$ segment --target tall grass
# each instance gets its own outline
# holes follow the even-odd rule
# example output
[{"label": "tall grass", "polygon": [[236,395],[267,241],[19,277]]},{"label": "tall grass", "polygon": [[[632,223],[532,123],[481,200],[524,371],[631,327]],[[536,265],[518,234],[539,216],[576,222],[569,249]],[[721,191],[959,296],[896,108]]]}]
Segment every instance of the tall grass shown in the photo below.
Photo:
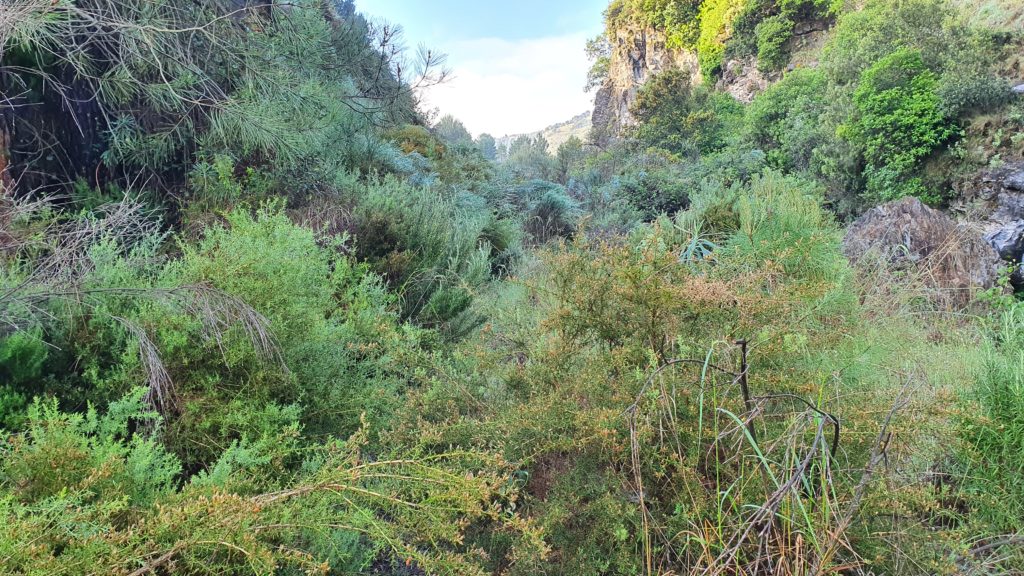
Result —
[{"label": "tall grass", "polygon": [[1004,311],[998,319],[990,337],[990,341],[982,351],[982,361],[977,378],[977,385],[966,393],[968,398],[976,403],[978,413],[973,417],[966,418],[962,426],[964,437],[968,444],[965,475],[965,491],[979,499],[979,504],[974,512],[995,528],[1007,532],[1024,532],[1024,305],[1016,304]]}]

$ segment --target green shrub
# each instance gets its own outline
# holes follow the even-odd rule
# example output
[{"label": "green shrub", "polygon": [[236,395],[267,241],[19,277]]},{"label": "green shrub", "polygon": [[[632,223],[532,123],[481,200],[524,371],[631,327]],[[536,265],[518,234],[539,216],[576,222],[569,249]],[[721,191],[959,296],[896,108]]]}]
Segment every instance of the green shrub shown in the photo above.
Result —
[{"label": "green shrub", "polygon": [[510,143],[503,164],[506,169],[511,171],[523,180],[539,179],[544,180],[552,180],[557,176],[556,172],[558,167],[555,158],[548,152],[549,144],[541,134],[534,137],[521,136]]},{"label": "green shrub", "polygon": [[239,170],[236,162],[228,155],[220,154],[208,161],[204,160],[196,163],[189,176],[189,184],[190,192],[187,206],[183,207],[185,211],[198,217],[211,211],[229,209],[241,202],[257,203],[267,200],[272,184],[270,176],[252,167],[246,168],[240,177],[235,175]]},{"label": "green shrub", "polygon": [[663,161],[659,162],[656,155],[651,161],[641,163],[635,170],[628,172],[617,179],[617,193],[628,199],[632,205],[638,209],[645,219],[650,220],[662,214],[673,214],[689,206],[689,194],[692,181],[683,177],[679,168]]},{"label": "green shrub", "polygon": [[532,236],[537,243],[544,243],[556,238],[570,238],[575,230],[579,212],[576,202],[563,191],[550,190],[533,203],[523,229]]},{"label": "green shrub", "polygon": [[904,49],[892,53],[865,70],[854,94],[854,100],[858,114],[851,123],[844,126],[841,132],[844,136],[863,148],[866,162],[867,195],[874,201],[885,201],[911,195],[933,203],[941,199],[941,193],[926,188],[917,172],[923,160],[959,133],[958,127],[943,114],[936,75],[927,69],[920,52]]},{"label": "green shrub", "polygon": [[271,352],[252,347],[252,334],[238,328],[197,347],[208,318],[185,317],[166,310],[154,310],[143,324],[155,326],[159,351],[166,355],[167,368],[184,401],[181,417],[168,422],[170,434],[182,443],[175,446],[188,462],[208,462],[234,439],[264,437],[298,419],[309,434],[350,434],[359,424],[361,413],[380,418],[390,395],[381,393],[397,385],[398,379],[389,375],[387,355],[398,351],[406,338],[396,326],[396,318],[388,309],[391,301],[376,276],[339,253],[344,246],[337,238],[323,245],[312,231],[293,224],[279,208],[265,207],[252,214],[240,208],[225,215],[227,225],[211,227],[198,245],[182,244],[182,257],[163,272],[161,282],[167,285],[208,285],[246,303],[268,320],[269,336],[256,335],[260,341],[270,339]]},{"label": "green shrub", "polygon": [[[443,290],[447,295],[470,293],[490,278],[490,271],[508,267],[516,260],[518,234],[510,218],[498,216],[480,195],[465,193],[453,198],[440,192],[439,187],[418,186],[390,177],[360,187],[353,199],[356,255],[371,265],[401,297],[401,316],[444,331],[456,324],[465,326],[471,314],[466,298],[445,298],[446,306],[432,306],[428,316],[421,316],[436,291]],[[465,306],[456,306],[461,301]]]},{"label": "green shrub", "polygon": [[764,151],[771,166],[785,170],[806,171],[811,168],[815,149],[832,136],[823,121],[828,98],[829,88],[825,77],[819,71],[808,69],[799,69],[788,73],[779,81],[757,96],[747,109],[745,132],[746,139],[754,146]]},{"label": "green shrub", "polygon": [[535,245],[543,244],[555,239],[571,237],[575,231],[580,214],[579,207],[576,201],[568,196],[564,187],[554,183],[541,180],[534,180],[516,187],[513,192],[514,204],[523,216],[522,222],[523,230]]},{"label": "green shrub", "polygon": [[737,263],[749,259],[753,262],[771,262],[781,268],[791,283],[807,282],[813,284],[836,285],[842,287],[848,266],[839,248],[839,232],[830,215],[821,208],[821,189],[814,183],[769,171],[753,179],[747,192],[739,196],[734,208],[738,215],[738,228],[727,249],[734,252]]},{"label": "green shrub", "polygon": [[977,71],[970,73],[958,70],[954,72],[948,72],[940,78],[938,92],[942,105],[942,111],[948,118],[961,118],[973,112],[983,111],[989,113],[999,109],[1013,100],[1010,83],[1003,79]]},{"label": "green shrub", "polygon": [[41,376],[43,365],[49,355],[41,331],[18,331],[0,340],[0,376],[5,384],[12,385],[21,385],[29,382]]},{"label": "green shrub", "polygon": [[724,148],[742,117],[742,105],[729,96],[712,90],[703,85],[692,86],[688,73],[674,68],[656,76],[644,85],[631,109],[639,122],[632,135],[647,146],[657,147],[678,154],[694,155],[711,153]]},{"label": "green shrub", "polygon": [[793,21],[784,16],[774,16],[764,20],[758,24],[755,30],[757,41],[757,57],[759,69],[766,72],[780,70],[786,63],[788,56],[784,48],[787,42],[791,39],[795,25]]},{"label": "green shrub", "polygon": [[897,50],[903,49],[919,51],[924,67],[939,74],[959,47],[973,44],[970,30],[954,20],[950,4],[944,0],[902,0],[896,3],[885,0],[869,0],[863,10],[846,11],[839,19],[832,35],[823,51],[821,66],[832,82],[842,85],[858,83],[865,70]]},{"label": "green shrub", "polygon": [[156,441],[137,435],[127,442],[125,436],[130,423],[159,422],[159,417],[142,403],[145,389],[139,389],[124,399],[112,403],[102,416],[93,408],[82,414],[64,414],[59,411],[56,400],[36,401],[28,411],[27,433],[2,447],[5,457],[0,469],[0,485],[10,488],[18,500],[24,503],[38,503],[65,493],[82,494],[87,501],[110,504],[123,497],[129,507],[146,505],[171,493],[181,464]]},{"label": "green shrub", "polygon": [[16,429],[28,404],[29,393],[40,392],[35,386],[43,373],[43,367],[49,353],[40,330],[16,332],[0,341],[0,429]]},{"label": "green shrub", "polygon": [[699,16],[702,0],[615,0],[610,3],[605,12],[606,33],[610,36],[619,28],[627,24],[638,24],[657,28],[666,34],[668,47],[675,49],[692,49],[696,44],[700,32],[699,25]]},{"label": "green shrub", "polygon": [[745,58],[757,55],[758,47],[758,37],[755,31],[758,25],[767,18],[772,17],[776,8],[774,0],[749,0],[733,21],[733,33],[726,47],[727,55],[731,57]]},{"label": "green shrub", "polygon": [[708,182],[690,197],[692,202],[688,210],[678,213],[675,220],[680,229],[687,230],[699,229],[716,243],[722,243],[733,236],[739,229],[740,223],[740,217],[737,204],[743,189],[738,183],[727,187]]},{"label": "green shrub", "polygon": [[[436,573],[480,574],[487,562],[462,545],[472,526],[492,525],[506,537],[508,555],[528,559],[537,555],[541,543],[523,526],[491,516],[488,503],[500,498],[515,498],[506,489],[508,469],[493,455],[439,454],[424,459],[414,454],[363,454],[367,439],[360,435],[314,447],[299,448],[294,441],[294,429],[266,442],[239,442],[227,447],[210,469],[181,481],[179,464],[151,435],[159,426],[159,418],[143,406],[141,389],[102,412],[90,409],[83,414],[62,414],[51,401],[37,401],[31,409],[27,428],[0,441],[0,554],[7,572],[34,576],[127,573],[127,569],[194,575],[255,573],[262,574],[364,573],[373,565],[403,564]],[[281,470],[281,463],[303,458],[301,470]],[[508,562],[503,554],[492,561]]]},{"label": "green shrub", "polygon": [[[551,574],[633,574],[644,571],[648,561],[662,570],[682,573],[731,567],[752,572],[765,541],[760,535],[744,540],[749,516],[777,486],[763,472],[783,478],[796,463],[778,443],[795,442],[800,455],[813,432],[799,423],[814,417],[793,416],[789,403],[757,424],[758,447],[772,451],[764,468],[755,465],[754,449],[740,439],[743,428],[725,414],[742,412],[742,398],[729,375],[717,375],[703,360],[728,370],[739,361],[732,342],[744,335],[756,340],[752,384],[761,393],[810,393],[827,405],[832,393],[857,383],[833,384],[825,368],[852,351],[838,351],[854,329],[857,301],[846,282],[850,279],[837,228],[819,205],[815,186],[773,174],[727,191],[709,190],[702,203],[731,194],[734,229],[727,231],[709,257],[685,260],[687,234],[663,220],[638,228],[627,240],[578,237],[572,245],[548,249],[519,287],[509,286],[496,293],[489,309],[494,326],[460,345],[458,354],[444,363],[444,377],[431,380],[427,389],[412,395],[407,413],[430,432],[410,423],[394,435],[427,446],[500,446],[509,459],[523,463],[524,513],[537,522],[558,554],[549,558],[542,569]],[[808,521],[795,498],[777,518],[785,533],[817,542],[827,542],[831,519],[816,514]],[[834,502],[801,495],[807,508],[843,506],[858,484],[840,473]],[[865,460],[864,443],[844,435],[843,470]],[[861,405],[852,407],[844,426],[869,427]],[[531,564],[514,567],[514,574],[534,574],[542,568]],[[739,542],[745,552],[735,557],[718,555]],[[736,440],[719,444],[716,439],[734,434]],[[841,566],[843,560],[829,556],[829,566]],[[789,436],[790,425],[802,431]]]},{"label": "green shrub", "polygon": [[699,17],[700,25],[700,32],[697,42],[697,55],[702,74],[706,81],[712,81],[717,77],[724,62],[724,57],[727,41],[731,35],[732,22],[742,11],[748,0],[704,0],[701,4]]}]

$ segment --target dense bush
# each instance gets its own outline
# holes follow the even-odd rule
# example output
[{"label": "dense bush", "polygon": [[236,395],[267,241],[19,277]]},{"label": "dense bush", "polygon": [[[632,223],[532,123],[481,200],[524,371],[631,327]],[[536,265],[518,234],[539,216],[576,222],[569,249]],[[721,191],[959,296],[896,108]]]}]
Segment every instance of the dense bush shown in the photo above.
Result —
[{"label": "dense bush", "polygon": [[815,149],[830,135],[822,125],[821,120],[827,101],[828,84],[824,76],[817,71],[800,69],[788,73],[778,82],[756,97],[746,111],[745,135],[752,145],[764,151],[771,165],[784,170],[806,171],[811,168]]},{"label": "dense bush", "polygon": [[681,170],[658,155],[652,154],[642,157],[642,162],[616,180],[617,189],[616,193],[627,199],[648,221],[662,214],[673,214],[688,206],[691,180],[685,178]]},{"label": "dense bush", "polygon": [[776,16],[765,19],[758,24],[755,30],[757,41],[757,59],[759,68],[763,71],[772,71],[781,69],[786,63],[788,57],[783,48],[791,37],[795,26],[794,22],[783,16]]},{"label": "dense bush", "polygon": [[571,237],[575,231],[579,215],[579,208],[575,200],[569,197],[563,187],[557,184],[540,180],[534,180],[515,187],[512,191],[510,200],[518,213],[522,214],[522,227],[533,244],[543,244],[553,239]]},{"label": "dense bush", "polygon": [[[6,569],[18,574],[126,573],[171,570],[180,574],[285,573],[366,572],[372,565],[411,564],[442,573],[479,573],[483,561],[459,550],[464,531],[454,519],[493,520],[484,503],[503,485],[504,479],[490,471],[493,459],[454,455],[421,460],[393,458],[375,462],[360,461],[364,440],[358,437],[300,452],[286,433],[271,443],[232,445],[209,471],[192,477],[179,491],[175,487],[180,464],[146,433],[132,432],[133,422],[159,426],[160,419],[142,405],[142,389],[117,402],[106,413],[64,414],[48,401],[33,404],[25,432],[5,439],[0,445],[4,458],[0,467],[0,518],[0,549]],[[301,472],[280,476],[281,461],[305,457]],[[508,525],[514,543],[518,528]]]},{"label": "dense bush", "polygon": [[[356,254],[371,265],[401,297],[402,315],[431,327],[455,329],[454,336],[466,328],[465,322],[476,323],[467,316],[472,291],[490,277],[492,266],[496,261],[509,262],[510,252],[515,250],[514,232],[496,221],[497,217],[476,195],[449,196],[435,187],[414,186],[392,177],[381,181],[360,186],[351,201],[355,204],[352,223],[356,238]],[[507,231],[499,237],[495,232]]]},{"label": "dense bush", "polygon": [[838,84],[850,84],[858,82],[863,72],[878,61],[899,49],[916,50],[920,52],[924,66],[938,74],[954,60],[977,70],[986,70],[990,62],[985,62],[986,43],[977,39],[977,32],[968,27],[956,17],[952,5],[944,0],[905,0],[896,2],[873,0],[866,3],[864,10],[848,11],[842,15],[822,55],[822,69]]},{"label": "dense bush", "polygon": [[[635,129],[600,149],[573,138],[553,152],[541,137],[521,137],[504,149],[484,134],[475,142],[455,116],[434,123],[416,110],[415,91],[444,74],[410,80],[396,28],[360,18],[349,0],[265,7],[220,0],[189,10],[178,1],[92,0],[88,2],[13,2],[0,25],[0,81],[16,115],[0,121],[0,203],[0,572],[27,575],[442,574],[446,575],[891,574],[1013,573],[1021,563],[1018,534],[1024,526],[1021,307],[996,288],[961,314],[934,309],[917,274],[866,259],[852,268],[843,254],[838,219],[900,193],[938,199],[978,131],[988,130],[997,155],[1016,151],[1024,114],[995,74],[1007,36],[970,28],[941,0],[870,1],[838,18],[818,69],[791,69],[747,106],[678,70],[659,74],[638,94]],[[665,32],[669,45],[696,50],[710,81],[721,59],[755,56],[766,71],[781,68],[796,25],[831,23],[841,3],[828,0],[615,0],[608,8],[608,26],[652,26]],[[66,159],[50,188],[30,189]]]},{"label": "dense bush", "polygon": [[643,86],[631,110],[639,122],[632,135],[645,145],[656,147],[683,155],[691,155],[711,153],[723,148],[742,117],[742,106],[729,96],[709,89],[703,85],[692,86],[688,73],[675,69],[660,74]]},{"label": "dense bush", "polygon": [[727,55],[756,55],[763,70],[775,70],[781,68],[787,58],[784,47],[792,37],[795,22],[822,20],[829,21],[839,14],[843,6],[843,0],[615,0],[606,11],[606,35],[612,38],[617,30],[630,24],[652,27],[666,34],[668,48],[689,50],[696,53],[704,79],[712,83],[718,76]]},{"label": "dense bush", "polygon": [[702,0],[699,17],[700,32],[697,40],[696,49],[701,72],[706,81],[713,81],[717,76],[724,61],[724,56],[732,22],[742,10],[748,0]]},{"label": "dense bush", "polygon": [[881,59],[864,72],[853,96],[858,114],[843,129],[842,135],[863,148],[866,162],[866,192],[872,200],[881,202],[911,195],[933,202],[941,199],[941,193],[928,189],[917,172],[923,160],[958,133],[958,129],[943,113],[941,100],[938,94],[938,79],[925,65],[919,51],[900,50]]}]

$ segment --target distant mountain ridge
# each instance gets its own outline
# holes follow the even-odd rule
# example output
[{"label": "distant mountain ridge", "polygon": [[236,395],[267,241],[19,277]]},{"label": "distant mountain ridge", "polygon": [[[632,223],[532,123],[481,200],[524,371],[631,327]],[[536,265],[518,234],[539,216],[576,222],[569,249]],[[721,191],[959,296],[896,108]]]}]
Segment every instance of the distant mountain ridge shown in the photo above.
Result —
[{"label": "distant mountain ridge", "polygon": [[574,136],[586,141],[591,128],[591,111],[586,111],[566,121],[549,126],[540,131],[525,134],[507,135],[496,139],[498,148],[505,149],[516,139],[522,136],[533,136],[541,135],[546,139],[549,145],[548,151],[554,155],[559,146]]}]

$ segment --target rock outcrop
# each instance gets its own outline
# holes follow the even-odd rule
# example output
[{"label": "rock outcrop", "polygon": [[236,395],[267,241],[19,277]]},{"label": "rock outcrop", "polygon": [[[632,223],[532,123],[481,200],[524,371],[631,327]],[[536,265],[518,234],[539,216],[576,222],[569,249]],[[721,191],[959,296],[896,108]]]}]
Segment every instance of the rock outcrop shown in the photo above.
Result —
[{"label": "rock outcrop", "polygon": [[611,39],[612,51],[608,76],[597,92],[592,119],[592,137],[599,142],[606,142],[618,135],[623,128],[635,125],[630,109],[641,87],[652,77],[663,71],[676,68],[690,72],[695,84],[700,82],[700,71],[695,53],[682,50],[671,50],[666,46],[667,36],[662,32],[650,27],[627,26],[616,31]]},{"label": "rock outcrop", "polygon": [[[596,94],[592,122],[592,138],[602,144],[614,138],[625,128],[636,124],[630,110],[640,88],[654,75],[673,68],[688,72],[694,85],[703,81],[697,54],[689,50],[668,48],[666,34],[656,28],[629,23],[614,31],[610,39],[611,51],[608,75]],[[781,77],[781,72],[766,73],[758,68],[756,58],[750,57],[731,59],[724,63],[721,76],[715,84],[716,89],[729,94],[741,102],[747,103]],[[786,48],[793,68],[817,65],[817,56],[827,37],[830,21],[813,20],[798,23]]]},{"label": "rock outcrop", "polygon": [[1024,261],[1024,162],[1009,164],[1000,168],[986,171],[958,186],[957,193],[964,205],[971,206],[972,218],[979,220],[986,240],[992,245],[1004,260],[1018,264]]},{"label": "rock outcrop", "polygon": [[998,254],[975,228],[955,221],[940,211],[927,207],[917,199],[909,197],[873,208],[850,226],[843,242],[843,251],[853,264],[867,257],[877,258],[891,266],[916,272],[924,285],[932,292],[933,299],[940,302],[960,306],[968,304],[977,292],[995,286],[1003,263]]},{"label": "rock outcrop", "polygon": [[773,80],[773,78],[759,70],[756,58],[750,58],[729,60],[724,64],[721,77],[716,85],[717,89],[727,93],[737,100],[746,104],[752,102],[757,95],[767,89]]}]

